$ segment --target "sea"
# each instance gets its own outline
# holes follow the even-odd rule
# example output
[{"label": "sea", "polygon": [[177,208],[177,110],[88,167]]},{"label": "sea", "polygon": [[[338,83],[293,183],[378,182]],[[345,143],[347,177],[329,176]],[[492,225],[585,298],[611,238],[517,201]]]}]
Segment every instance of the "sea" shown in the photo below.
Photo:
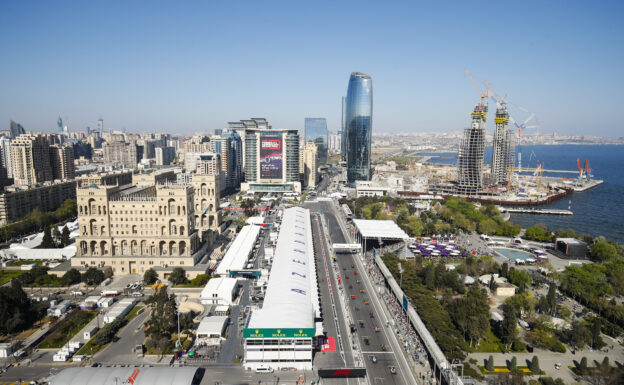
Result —
[{"label": "sea", "polygon": [[[612,145],[534,145],[518,147],[516,151],[522,153],[522,166],[536,168],[537,163],[544,163],[545,169],[578,171],[577,158],[581,158],[581,167],[588,159],[593,172],[594,179],[602,179],[604,183],[594,188],[581,192],[575,192],[570,196],[547,205],[539,206],[541,208],[572,209],[573,216],[538,215],[532,214],[511,214],[511,220],[526,228],[538,223],[545,223],[551,230],[562,229],[572,229],[579,233],[605,237],[624,244],[624,146]],[[423,153],[418,155],[434,156],[429,162],[451,164],[456,164],[456,153]],[[491,163],[492,147],[485,149],[485,158],[487,163]],[[567,174],[548,174],[543,175],[573,178],[579,175]]]}]

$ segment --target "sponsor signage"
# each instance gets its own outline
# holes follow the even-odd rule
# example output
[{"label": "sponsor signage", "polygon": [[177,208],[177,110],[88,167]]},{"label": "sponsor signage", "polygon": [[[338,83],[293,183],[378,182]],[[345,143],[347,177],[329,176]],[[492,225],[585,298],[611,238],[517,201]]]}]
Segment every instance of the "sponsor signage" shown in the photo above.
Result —
[{"label": "sponsor signage", "polygon": [[262,132],[260,135],[260,179],[282,179],[283,159],[283,148],[282,133]]},{"label": "sponsor signage", "polygon": [[299,328],[301,329],[294,328],[274,329],[260,328],[256,329],[252,328],[245,328],[243,331],[243,337],[246,338],[313,338],[315,335],[315,328]]}]

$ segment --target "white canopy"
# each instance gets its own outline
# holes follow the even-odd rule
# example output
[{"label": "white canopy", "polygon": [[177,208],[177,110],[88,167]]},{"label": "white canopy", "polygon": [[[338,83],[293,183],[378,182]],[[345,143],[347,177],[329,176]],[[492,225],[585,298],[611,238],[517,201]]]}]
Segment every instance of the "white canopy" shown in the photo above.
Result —
[{"label": "white canopy", "polygon": [[400,239],[405,240],[409,239],[409,237],[393,220],[372,220],[354,219],[353,221],[361,235],[366,238]]},{"label": "white canopy", "polygon": [[309,210],[298,207],[285,209],[277,243],[271,272],[269,278],[264,302],[262,308],[253,312],[248,327],[253,328],[315,328],[314,319],[316,315],[320,316],[320,310],[312,236]]},{"label": "white canopy", "polygon": [[247,225],[242,228],[240,232],[234,240],[216,269],[216,274],[223,275],[228,274],[230,270],[238,270],[243,269],[258,237],[260,231],[260,227],[252,225]]}]

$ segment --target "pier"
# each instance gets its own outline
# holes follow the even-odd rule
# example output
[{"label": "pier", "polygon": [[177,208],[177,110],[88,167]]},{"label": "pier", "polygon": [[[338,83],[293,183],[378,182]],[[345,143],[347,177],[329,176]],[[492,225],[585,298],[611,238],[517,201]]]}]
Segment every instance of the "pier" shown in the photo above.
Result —
[{"label": "pier", "polygon": [[553,209],[541,209],[519,208],[513,208],[501,207],[500,210],[505,212],[512,213],[531,214],[554,215],[573,215],[573,212],[571,210]]}]

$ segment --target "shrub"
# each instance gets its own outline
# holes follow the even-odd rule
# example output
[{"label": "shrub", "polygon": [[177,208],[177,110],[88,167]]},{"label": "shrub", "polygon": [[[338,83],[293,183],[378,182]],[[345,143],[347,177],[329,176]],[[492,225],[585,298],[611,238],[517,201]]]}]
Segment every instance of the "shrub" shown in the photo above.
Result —
[{"label": "shrub", "polygon": [[511,350],[514,352],[524,352],[526,349],[526,344],[520,341],[515,341],[512,343]]},{"label": "shrub", "polygon": [[494,360],[492,355],[490,355],[487,361],[485,366],[488,371],[493,372],[495,368],[494,365]]},{"label": "shrub", "polygon": [[517,369],[517,358],[514,356],[509,362],[508,364],[508,368],[511,372],[515,372]]}]

